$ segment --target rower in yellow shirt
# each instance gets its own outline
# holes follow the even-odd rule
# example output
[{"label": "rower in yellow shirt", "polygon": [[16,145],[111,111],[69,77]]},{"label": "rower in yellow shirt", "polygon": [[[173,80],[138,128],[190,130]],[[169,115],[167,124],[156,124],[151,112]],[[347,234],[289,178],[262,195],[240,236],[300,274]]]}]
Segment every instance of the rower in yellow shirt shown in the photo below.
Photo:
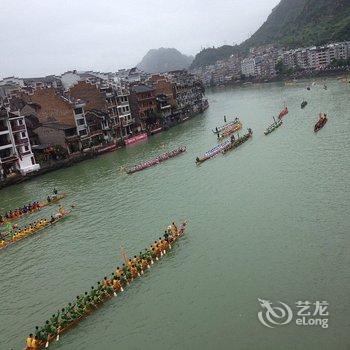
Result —
[{"label": "rower in yellow shirt", "polygon": [[60,205],[59,208],[59,215],[60,213],[62,217],[63,216],[66,214],[66,211],[62,205]]},{"label": "rower in yellow shirt", "polygon": [[40,347],[41,343],[40,338],[39,340],[37,336],[34,336],[33,340],[32,340],[30,349],[38,349]]},{"label": "rower in yellow shirt", "polygon": [[34,347],[32,346],[34,339],[33,334],[30,334],[27,339],[26,342],[27,349],[31,349]]}]

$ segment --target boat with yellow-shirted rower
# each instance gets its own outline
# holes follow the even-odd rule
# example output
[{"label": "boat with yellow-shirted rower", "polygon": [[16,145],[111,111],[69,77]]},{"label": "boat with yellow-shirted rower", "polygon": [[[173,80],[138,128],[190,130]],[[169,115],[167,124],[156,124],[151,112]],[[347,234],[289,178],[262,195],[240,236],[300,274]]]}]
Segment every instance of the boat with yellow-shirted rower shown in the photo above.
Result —
[{"label": "boat with yellow-shirted rower", "polygon": [[[51,221],[47,219],[43,219],[38,221],[35,229],[33,230],[28,229],[28,231],[26,232],[20,233],[16,238],[15,236],[8,240],[3,240],[5,239],[0,240],[0,250],[4,249],[28,237],[38,233],[39,232],[46,228],[51,226],[55,224],[59,221],[70,215],[71,211],[68,210],[61,213],[58,213],[54,216],[54,220]],[[33,223],[27,226],[31,225],[35,226]]]},{"label": "boat with yellow-shirted rower", "polygon": [[62,193],[50,196],[47,197],[47,199],[39,202],[35,202],[37,201],[30,203],[31,207],[25,210],[23,209],[29,206],[23,205],[23,206],[13,210],[8,211],[7,214],[10,214],[10,217],[6,217],[6,214],[2,215],[0,215],[0,226],[5,224],[9,222],[12,222],[37,212],[41,209],[47,206],[58,203],[61,199],[65,198],[68,195],[64,192]]},{"label": "boat with yellow-shirted rower", "polygon": [[[33,347],[30,337],[27,340],[27,347],[23,350],[34,350],[43,349],[49,346],[49,344],[55,341],[58,341],[61,335],[67,332],[73,328],[77,325],[87,317],[94,311],[98,309],[115,296],[120,292],[123,292],[123,288],[117,290],[113,288],[109,293],[106,292],[105,296],[101,300],[101,301],[95,304],[93,303],[85,313],[79,317],[73,320],[63,327],[58,326],[57,331],[52,334],[49,334],[46,340],[37,341],[35,343]],[[171,230],[168,230],[169,234],[167,240],[168,243],[166,248],[162,251],[156,254],[156,261],[165,255],[167,250],[169,250],[172,248],[172,244],[176,242],[179,238],[183,236],[187,227],[187,223],[186,221],[181,224],[179,228],[171,226]],[[147,265],[141,270],[141,274],[133,274],[133,276],[124,287],[128,286],[130,283],[138,277],[141,277],[147,269],[149,269],[151,264],[153,264],[153,260],[151,259],[148,266]],[[125,262],[127,263],[127,259],[124,251],[123,257]],[[129,265],[128,269],[131,270]],[[31,343],[30,347],[28,343]]]}]

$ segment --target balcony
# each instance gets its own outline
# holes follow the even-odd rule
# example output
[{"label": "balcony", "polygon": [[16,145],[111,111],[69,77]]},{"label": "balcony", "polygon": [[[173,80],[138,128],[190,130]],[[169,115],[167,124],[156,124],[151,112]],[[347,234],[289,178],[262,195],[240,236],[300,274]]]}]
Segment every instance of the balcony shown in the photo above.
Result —
[{"label": "balcony", "polygon": [[23,138],[25,139],[19,139],[15,140],[16,145],[20,145],[25,144],[29,142],[28,138]]},{"label": "balcony", "polygon": [[122,122],[122,126],[125,127],[131,125],[136,121],[134,120],[136,119],[132,118],[128,120],[123,120]]},{"label": "balcony", "polygon": [[24,131],[25,131],[25,125],[14,125],[16,126],[11,126],[13,132]]},{"label": "balcony", "polygon": [[101,130],[94,130],[90,131],[90,137],[98,136],[99,135],[103,135],[103,131]]},{"label": "balcony", "polygon": [[107,98],[111,98],[115,96],[116,95],[112,92],[107,92],[105,93],[106,97]]},{"label": "balcony", "polygon": [[125,106],[129,105],[129,101],[128,100],[126,101],[121,101],[119,99],[117,103],[119,108],[121,106]]},{"label": "balcony", "polygon": [[8,129],[7,125],[6,125],[2,123],[0,123],[0,132],[4,131],[8,131]]},{"label": "balcony", "polygon": [[8,128],[0,128],[0,135],[5,135],[10,133],[8,132],[10,132]]},{"label": "balcony", "polygon": [[19,154],[21,154],[21,156],[26,156],[31,155],[33,154],[29,151],[27,151]]},{"label": "balcony", "polygon": [[131,111],[130,110],[124,111],[123,112],[120,108],[118,111],[119,118],[120,117],[126,117],[131,114]]},{"label": "balcony", "polygon": [[0,140],[0,150],[2,150],[10,148],[14,147],[12,145],[12,144],[11,140],[8,140],[5,138],[6,139],[2,138]]},{"label": "balcony", "polygon": [[4,156],[2,156],[0,152],[0,163],[4,164],[5,163],[9,163],[14,162],[18,160],[17,156],[13,154],[9,154]]}]

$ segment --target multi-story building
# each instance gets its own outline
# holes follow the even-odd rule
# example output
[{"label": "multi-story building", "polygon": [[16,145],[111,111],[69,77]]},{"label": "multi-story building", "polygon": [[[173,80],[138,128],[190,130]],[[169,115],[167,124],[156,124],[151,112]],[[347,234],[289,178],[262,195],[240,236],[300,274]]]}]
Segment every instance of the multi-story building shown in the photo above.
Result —
[{"label": "multi-story building", "polygon": [[176,114],[181,114],[183,119],[187,118],[207,108],[207,101],[203,97],[204,87],[201,81],[196,79],[194,75],[185,70],[169,72],[168,75],[173,83],[174,83],[176,103],[177,109],[173,112]]},{"label": "multi-story building", "polygon": [[[60,92],[53,88],[38,88],[29,93],[22,93],[22,98],[28,103],[33,103],[38,106],[36,115],[39,121],[45,129],[41,128],[36,128],[40,141],[47,137],[40,132],[46,132],[46,134],[50,128],[52,134],[59,130],[68,130],[69,136],[67,138],[65,147],[69,153],[75,152],[75,151],[88,146],[90,142],[90,137],[85,115],[85,101],[80,99],[61,94]],[[72,134],[72,129],[76,130],[73,136]]]},{"label": "multi-story building", "polygon": [[132,116],[129,98],[130,98],[130,92],[127,86],[119,84],[113,87],[116,93],[117,103],[117,107],[119,120],[121,127],[121,133],[123,138],[127,138],[128,136],[133,134],[134,129],[135,125],[135,118]]},{"label": "multi-story building", "polygon": [[155,91],[154,87],[144,84],[138,84],[130,86],[130,92],[131,92],[130,96],[131,108],[132,113],[136,120],[140,125],[142,130],[147,130],[147,121],[154,116],[157,108]]},{"label": "multi-story building", "polygon": [[334,49],[334,58],[338,60],[345,60],[350,58],[350,40],[349,42],[337,43],[329,45],[330,47]]},{"label": "multi-story building", "polygon": [[322,68],[327,66],[330,65],[330,64],[334,58],[334,54],[333,57],[331,57],[331,53],[329,48],[327,47],[321,47],[316,49],[316,68]]},{"label": "multi-story building", "polygon": [[[297,50],[291,54],[290,55],[294,58],[293,62],[295,59],[295,64],[294,66],[294,61],[292,65],[290,65],[288,66],[293,68],[296,66],[302,69],[307,69],[310,67],[309,64],[309,57],[308,50],[304,49],[301,50]],[[287,52],[290,53],[291,53],[291,51]]]},{"label": "multi-story building", "polygon": [[2,107],[0,110],[0,178],[3,178],[14,172],[20,172],[22,175],[39,169],[40,167],[36,162],[32,151],[24,116],[22,116],[18,113],[14,112],[9,112],[6,108]]},{"label": "multi-story building", "polygon": [[253,58],[246,58],[242,60],[241,67],[242,74],[246,76],[247,77],[251,77],[255,76],[256,72],[255,67],[255,59]]},{"label": "multi-story building", "polygon": [[11,77],[7,77],[0,80],[0,86],[9,85],[16,85],[21,87],[25,87],[24,80],[25,79],[19,78],[13,76]]},{"label": "multi-story building", "polygon": [[25,86],[28,87],[37,88],[52,87],[56,89],[62,90],[63,86],[62,87],[62,82],[60,78],[56,76],[52,75],[49,75],[51,76],[32,78],[24,78],[23,81]]},{"label": "multi-story building", "polygon": [[242,60],[242,56],[234,55],[227,59],[218,61],[214,64],[207,66],[198,68],[193,71],[201,80],[205,86],[226,84],[239,79],[240,74],[257,79],[269,79],[276,76],[276,64],[281,61],[288,68],[299,70],[318,70],[323,69],[328,66],[335,60],[346,60],[350,58],[350,42],[342,42],[316,47],[310,47],[287,50],[269,45],[251,49],[249,55]]},{"label": "multi-story building", "polygon": [[119,118],[118,112],[118,108],[117,95],[115,90],[113,86],[106,82],[100,82],[99,87],[100,91],[103,96],[103,106],[99,109],[107,111],[109,118],[111,130],[111,136],[118,141],[120,141],[122,137],[121,126],[121,122]]}]

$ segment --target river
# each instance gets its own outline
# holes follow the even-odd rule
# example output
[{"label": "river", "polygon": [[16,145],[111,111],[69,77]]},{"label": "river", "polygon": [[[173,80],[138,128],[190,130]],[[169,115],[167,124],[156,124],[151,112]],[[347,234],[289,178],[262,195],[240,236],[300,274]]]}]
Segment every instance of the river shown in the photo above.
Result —
[{"label": "river", "polygon": [[[349,349],[350,273],[349,235],[350,223],[350,118],[350,86],[335,80],[327,79],[328,91],[317,85],[306,91],[307,81],[286,87],[281,84],[269,84],[207,92],[210,107],[205,113],[152,138],[147,142],[38,177],[33,180],[0,190],[0,212],[37,199],[44,199],[54,187],[69,194],[62,202],[66,206],[77,204],[71,216],[42,232],[0,252],[1,271],[0,278],[0,349],[22,349],[27,335],[59,309],[115,269],[121,260],[120,245],[132,256],[157,239],[171,221],[189,220],[187,233],[168,254],[120,295],[107,303],[50,347],[54,349],[171,349],[231,349],[242,350],[289,349],[298,350]],[[287,303],[295,313],[296,301],[329,301],[329,327],[297,326],[294,319],[288,324],[267,328],[258,321],[258,312],[262,310],[258,299]],[[223,117],[240,116],[245,129],[253,128],[254,137],[236,150],[197,166],[194,159],[217,144],[211,130],[223,123]],[[186,153],[150,169],[129,176],[120,171],[120,166],[137,163],[160,153],[165,149],[187,145]],[[290,111],[281,128],[267,137],[262,134],[286,102]],[[321,110],[329,114],[329,123],[318,133],[314,135],[313,127]],[[48,207],[22,221],[27,222],[53,213],[54,208]],[[299,107],[304,98],[310,103],[304,110]]]}]

